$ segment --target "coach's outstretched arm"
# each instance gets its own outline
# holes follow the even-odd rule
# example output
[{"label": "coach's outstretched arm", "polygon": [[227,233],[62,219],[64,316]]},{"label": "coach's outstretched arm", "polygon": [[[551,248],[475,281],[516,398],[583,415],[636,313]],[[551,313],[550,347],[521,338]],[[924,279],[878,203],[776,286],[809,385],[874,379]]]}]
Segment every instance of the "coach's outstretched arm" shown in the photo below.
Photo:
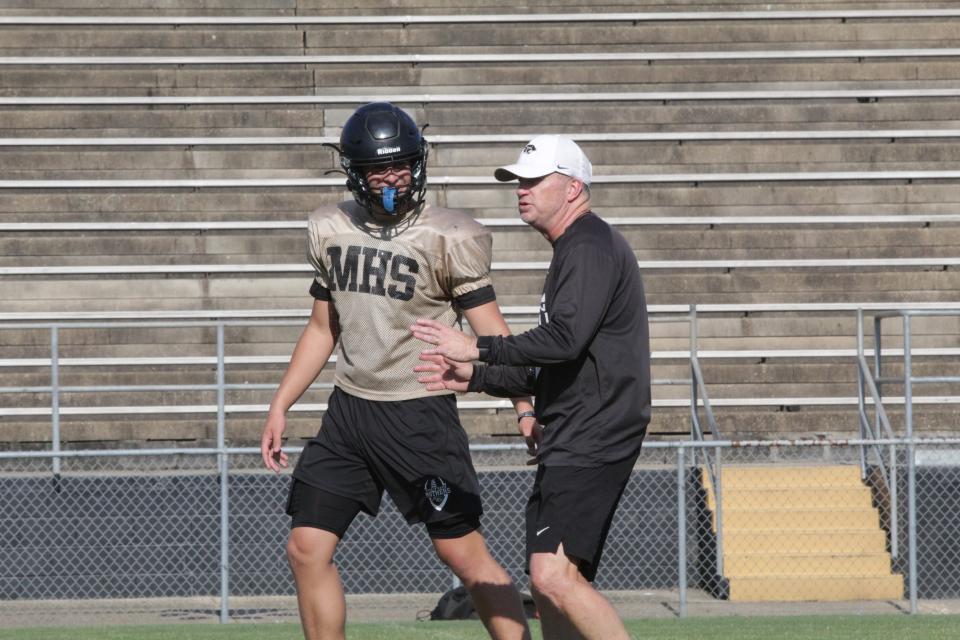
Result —
[{"label": "coach's outstretched arm", "polygon": [[[464,362],[480,359],[491,364],[538,366],[575,361],[581,356],[596,335],[597,330],[614,299],[614,284],[619,278],[618,265],[598,247],[585,244],[572,249],[557,270],[557,290],[549,321],[520,334],[509,336],[481,334],[477,337],[469,336],[431,319],[418,319],[412,330],[416,337],[435,346],[425,352]],[[481,355],[481,346],[486,352]]]}]

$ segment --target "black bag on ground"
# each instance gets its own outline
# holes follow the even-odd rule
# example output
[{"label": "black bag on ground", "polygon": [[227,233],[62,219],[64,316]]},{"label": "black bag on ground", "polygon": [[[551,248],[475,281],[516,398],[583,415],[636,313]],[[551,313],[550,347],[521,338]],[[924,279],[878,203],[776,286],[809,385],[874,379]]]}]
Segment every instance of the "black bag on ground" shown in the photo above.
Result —
[{"label": "black bag on ground", "polygon": [[[477,620],[479,616],[465,587],[459,586],[444,593],[440,598],[436,606],[430,613],[429,620]],[[536,607],[530,594],[520,593],[524,611],[527,618],[537,618]]]},{"label": "black bag on ground", "polygon": [[459,586],[448,591],[441,596],[437,604],[430,614],[430,620],[457,620],[478,619],[479,617],[473,605],[472,600],[465,587]]}]

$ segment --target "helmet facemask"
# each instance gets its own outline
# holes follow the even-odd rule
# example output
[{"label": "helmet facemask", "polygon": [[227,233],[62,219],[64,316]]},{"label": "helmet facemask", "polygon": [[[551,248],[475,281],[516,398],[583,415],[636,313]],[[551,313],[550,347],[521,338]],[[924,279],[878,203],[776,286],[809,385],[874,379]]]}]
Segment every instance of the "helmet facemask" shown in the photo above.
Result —
[{"label": "helmet facemask", "polygon": [[[338,151],[340,155],[340,164],[347,176],[346,185],[359,205],[375,215],[401,216],[420,205],[425,198],[428,146],[414,120],[405,112],[390,103],[382,102],[368,104],[361,107],[348,119],[344,126]],[[410,184],[399,189],[392,187],[373,189],[367,179],[367,169],[408,164],[411,176]]]},{"label": "helmet facemask", "polygon": [[[372,213],[383,215],[399,215],[418,207],[425,200],[426,180],[426,168],[428,151],[425,139],[417,153],[404,157],[397,156],[387,161],[371,162],[356,162],[341,152],[340,163],[347,176],[347,186],[358,204]],[[399,187],[385,187],[381,189],[375,189],[370,186],[366,176],[367,170],[399,164],[408,164],[410,169],[410,184]]]}]

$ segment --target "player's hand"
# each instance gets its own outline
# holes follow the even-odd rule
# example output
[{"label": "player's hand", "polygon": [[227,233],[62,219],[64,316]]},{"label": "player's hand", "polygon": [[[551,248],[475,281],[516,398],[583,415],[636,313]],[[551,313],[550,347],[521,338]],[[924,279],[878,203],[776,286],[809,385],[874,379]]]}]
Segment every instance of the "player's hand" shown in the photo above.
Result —
[{"label": "player's hand", "polygon": [[438,355],[429,355],[425,352],[418,358],[425,363],[414,367],[414,371],[423,375],[418,376],[418,382],[425,385],[429,391],[450,390],[458,392],[466,392],[473,373],[473,368],[472,364],[453,361]]},{"label": "player's hand", "polygon": [[537,422],[536,418],[532,417],[520,418],[519,424],[519,428],[528,448],[527,453],[532,459],[527,464],[535,464],[539,462],[539,456],[543,435],[543,426]]},{"label": "player's hand", "polygon": [[435,320],[420,318],[410,328],[415,337],[435,347],[422,351],[426,355],[439,355],[458,362],[470,362],[479,358],[479,352],[476,346],[476,338],[466,334]]},{"label": "player's hand", "polygon": [[262,434],[260,446],[262,459],[266,468],[277,473],[288,466],[288,455],[282,451],[282,437],[286,424],[285,414],[269,412]]}]

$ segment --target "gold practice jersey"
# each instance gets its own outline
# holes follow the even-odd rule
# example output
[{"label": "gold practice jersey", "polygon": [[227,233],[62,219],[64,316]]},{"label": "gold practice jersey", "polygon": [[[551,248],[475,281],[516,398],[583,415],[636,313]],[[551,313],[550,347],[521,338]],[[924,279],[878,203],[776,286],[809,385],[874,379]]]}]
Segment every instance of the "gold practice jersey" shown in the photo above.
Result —
[{"label": "gold practice jersey", "polygon": [[320,207],[309,218],[308,256],[316,271],[312,293],[318,298],[331,300],[339,317],[340,330],[334,383],[350,394],[371,400],[401,400],[450,393],[446,391],[429,392],[418,382],[413,371],[426,344],[414,338],[409,329],[418,317],[432,318],[453,326],[457,320],[454,299],[491,285],[490,272],[492,245],[491,233],[464,212],[425,205],[396,224],[381,225],[352,200],[333,206]]}]

